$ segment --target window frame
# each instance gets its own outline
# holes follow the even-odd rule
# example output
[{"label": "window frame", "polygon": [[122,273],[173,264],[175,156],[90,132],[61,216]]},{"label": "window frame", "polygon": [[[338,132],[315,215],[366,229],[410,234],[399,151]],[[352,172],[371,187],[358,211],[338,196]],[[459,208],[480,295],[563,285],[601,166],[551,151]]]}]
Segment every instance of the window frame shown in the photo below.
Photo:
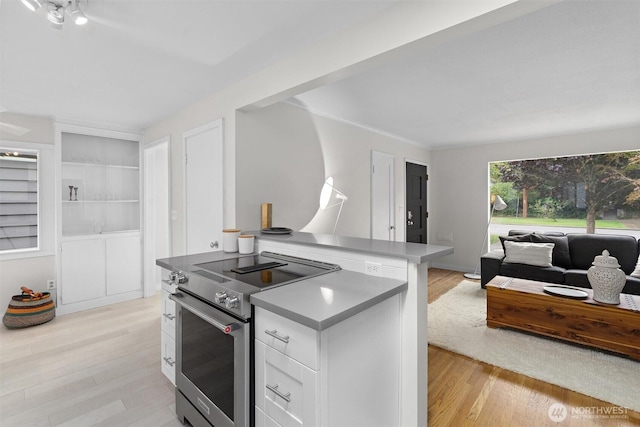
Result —
[{"label": "window frame", "polygon": [[34,153],[37,157],[37,166],[36,170],[37,184],[37,243],[36,247],[5,250],[0,250],[0,261],[25,258],[55,255],[55,180],[55,165],[54,144],[24,142],[0,139],[0,152],[15,149],[13,150]]}]

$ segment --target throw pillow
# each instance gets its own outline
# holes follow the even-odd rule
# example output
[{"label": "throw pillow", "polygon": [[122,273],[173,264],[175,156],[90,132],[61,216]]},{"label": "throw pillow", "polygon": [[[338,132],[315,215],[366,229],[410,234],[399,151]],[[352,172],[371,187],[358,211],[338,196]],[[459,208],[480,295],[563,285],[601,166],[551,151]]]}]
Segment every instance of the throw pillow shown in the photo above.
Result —
[{"label": "throw pillow", "polygon": [[572,268],[571,260],[568,243],[568,238],[565,236],[556,236],[533,233],[531,236],[531,241],[535,243],[554,243],[554,247],[552,257],[552,264],[567,269]]},{"label": "throw pillow", "polygon": [[506,253],[506,249],[504,244],[506,242],[504,241],[525,242],[531,242],[531,234],[522,234],[524,235],[503,236],[499,236],[503,249]]},{"label": "throw pillow", "polygon": [[630,276],[638,278],[640,278],[640,255],[639,257],[635,269],[630,275]]},{"label": "throw pillow", "polygon": [[542,267],[552,267],[552,255],[554,244],[552,243],[541,243],[515,242],[506,240],[504,241],[505,249],[505,257],[504,262],[524,264]]}]

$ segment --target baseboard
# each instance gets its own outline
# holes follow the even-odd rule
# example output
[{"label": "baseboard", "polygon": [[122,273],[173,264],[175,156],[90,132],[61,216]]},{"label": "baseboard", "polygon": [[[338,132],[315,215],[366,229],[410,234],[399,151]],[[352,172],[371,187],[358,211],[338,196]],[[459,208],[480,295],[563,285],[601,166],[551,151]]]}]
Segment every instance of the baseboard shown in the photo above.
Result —
[{"label": "baseboard", "polygon": [[95,308],[126,301],[141,298],[143,298],[143,290],[138,290],[136,291],[128,292],[120,294],[83,301],[67,304],[58,304],[56,307],[56,315],[59,316]]},{"label": "baseboard", "polygon": [[433,262],[428,266],[431,268],[435,268],[453,271],[455,271],[463,273],[472,273],[473,271],[466,267],[459,266],[450,264],[434,262]]}]

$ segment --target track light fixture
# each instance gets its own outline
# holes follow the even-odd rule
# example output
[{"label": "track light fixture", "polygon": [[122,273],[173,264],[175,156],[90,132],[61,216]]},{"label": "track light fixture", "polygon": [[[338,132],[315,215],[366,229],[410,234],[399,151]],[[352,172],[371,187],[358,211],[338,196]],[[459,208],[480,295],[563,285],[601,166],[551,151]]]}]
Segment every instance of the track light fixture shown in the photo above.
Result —
[{"label": "track light fixture", "polygon": [[64,23],[66,14],[68,14],[76,25],[83,25],[89,21],[79,6],[82,0],[66,0],[62,1],[56,0],[49,0],[45,1],[39,0],[21,0],[26,7],[32,11],[35,11],[42,7],[45,2],[47,6],[47,19],[52,23],[55,28],[61,28]]}]

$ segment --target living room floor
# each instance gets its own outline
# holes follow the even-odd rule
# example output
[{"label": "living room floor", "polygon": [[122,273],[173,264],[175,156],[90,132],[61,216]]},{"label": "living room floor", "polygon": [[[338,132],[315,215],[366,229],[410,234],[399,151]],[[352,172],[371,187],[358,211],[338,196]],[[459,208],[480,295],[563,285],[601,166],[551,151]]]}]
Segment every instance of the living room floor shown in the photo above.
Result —
[{"label": "living room floor", "polygon": [[[627,411],[622,418],[607,417],[592,419],[585,417],[569,417],[560,423],[553,422],[547,414],[551,405],[558,402],[563,404],[568,408],[609,408],[612,404],[522,375],[490,365],[429,345],[428,352],[428,418],[430,426],[556,426],[640,426],[640,413],[633,411]],[[429,279],[428,299],[430,303],[465,279],[462,273],[432,268],[428,271]]]},{"label": "living room floor", "polygon": [[[0,425],[16,427],[47,426],[146,426],[153,427],[182,425],[176,418],[173,386],[160,371],[160,295],[151,298],[135,300],[58,317],[50,323],[23,330],[0,329]],[[612,406],[605,402],[467,358],[430,345],[428,350],[429,426],[556,426],[547,416],[548,407],[554,402],[583,407]],[[463,280],[461,273],[437,269],[429,269],[429,301],[433,301]],[[628,411],[626,419],[568,419],[558,425],[575,426],[627,426],[640,425],[640,413]]]}]

